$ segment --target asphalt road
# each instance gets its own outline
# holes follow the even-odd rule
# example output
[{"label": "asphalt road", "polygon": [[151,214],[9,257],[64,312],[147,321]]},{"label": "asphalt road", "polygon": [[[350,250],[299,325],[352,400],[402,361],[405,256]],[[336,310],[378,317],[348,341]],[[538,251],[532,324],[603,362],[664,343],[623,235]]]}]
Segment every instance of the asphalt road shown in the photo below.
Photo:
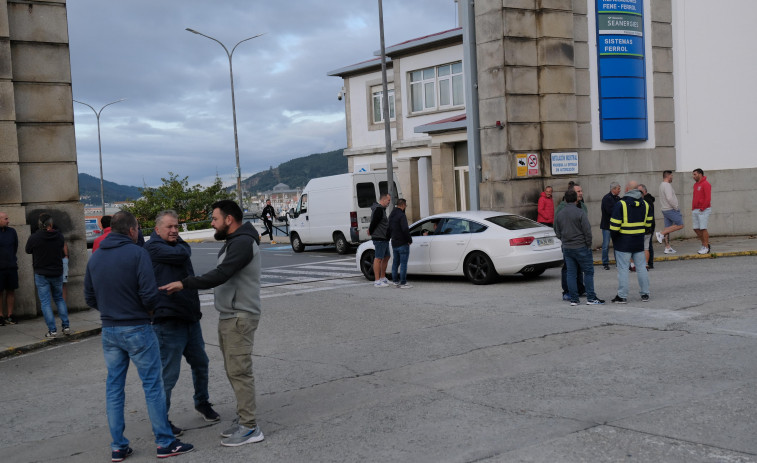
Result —
[{"label": "asphalt road", "polygon": [[[218,433],[234,415],[234,400],[217,346],[216,317],[209,294],[203,298],[203,326],[211,363],[211,400],[223,418],[222,424],[208,425],[193,412],[190,374],[185,364],[172,399],[171,420],[188,430],[181,439],[196,445],[196,451],[176,458],[188,462],[757,462],[757,398],[755,394],[757,337],[757,256],[659,263],[652,273],[652,302],[641,304],[634,280],[628,305],[580,306],[572,308],[560,300],[559,269],[551,269],[535,281],[511,276],[492,286],[473,286],[461,278],[413,278],[414,289],[375,288],[360,275],[338,277],[335,268],[348,267],[348,259],[335,254],[308,262],[268,266],[269,273],[293,278],[263,287],[263,318],[256,336],[254,365],[257,388],[259,423],[266,436],[265,442],[234,448],[221,448]],[[0,459],[4,462],[103,462],[109,458],[109,440],[104,403],[105,370],[98,337],[0,361],[0,403],[4,423],[0,435]],[[127,434],[135,451],[129,462],[155,461],[155,452],[139,380],[132,368],[127,381]],[[616,288],[616,272],[597,270],[597,293],[609,301]],[[316,279],[319,271],[332,277]]]}]

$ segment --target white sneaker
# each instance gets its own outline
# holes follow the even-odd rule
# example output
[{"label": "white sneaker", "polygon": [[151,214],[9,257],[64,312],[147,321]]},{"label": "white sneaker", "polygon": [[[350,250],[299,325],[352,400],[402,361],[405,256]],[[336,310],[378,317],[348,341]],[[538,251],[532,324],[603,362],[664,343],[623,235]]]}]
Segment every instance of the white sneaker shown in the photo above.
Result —
[{"label": "white sneaker", "polygon": [[413,287],[413,286],[409,284],[405,284],[403,285],[399,285],[398,288],[403,289],[408,289]]},{"label": "white sneaker", "polygon": [[667,254],[674,254],[677,252],[671,247],[669,248],[665,248],[664,253]]},{"label": "white sneaker", "polygon": [[389,282],[387,278],[385,277],[383,278],[381,278],[380,281],[388,285],[389,285]]},{"label": "white sneaker", "polygon": [[656,233],[656,237],[659,243],[662,244],[664,240],[664,235],[663,235],[659,232],[654,232]]},{"label": "white sneaker", "polygon": [[383,282],[385,281],[379,280],[374,283],[374,287],[379,287],[377,288],[384,287],[388,287],[389,285],[390,284]]},{"label": "white sneaker", "polygon": [[709,248],[707,247],[702,247],[697,253],[701,255],[709,253]]}]

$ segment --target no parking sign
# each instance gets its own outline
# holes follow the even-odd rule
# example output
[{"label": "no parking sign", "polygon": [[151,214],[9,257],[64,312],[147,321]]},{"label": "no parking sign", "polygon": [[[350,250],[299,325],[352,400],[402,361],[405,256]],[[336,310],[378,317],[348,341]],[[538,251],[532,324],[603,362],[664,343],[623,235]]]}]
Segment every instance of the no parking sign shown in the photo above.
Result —
[{"label": "no parking sign", "polygon": [[528,173],[529,176],[538,175],[539,173],[539,164],[538,155],[534,153],[530,153],[527,157]]}]

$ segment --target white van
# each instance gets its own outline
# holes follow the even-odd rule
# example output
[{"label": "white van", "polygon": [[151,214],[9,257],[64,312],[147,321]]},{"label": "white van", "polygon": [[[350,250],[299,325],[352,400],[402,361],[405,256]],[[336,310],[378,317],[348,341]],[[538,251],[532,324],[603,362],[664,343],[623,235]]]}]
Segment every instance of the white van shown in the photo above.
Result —
[{"label": "white van", "polygon": [[[385,172],[360,172],[317,178],[310,180],[302,193],[298,204],[290,213],[290,242],[294,252],[303,252],[306,245],[326,245],[335,244],[338,254],[345,254],[354,246],[371,238],[368,232],[371,215],[371,207],[387,189],[387,176]],[[398,181],[395,174],[394,178],[395,190],[399,196]],[[393,205],[397,198],[392,198]]]}]

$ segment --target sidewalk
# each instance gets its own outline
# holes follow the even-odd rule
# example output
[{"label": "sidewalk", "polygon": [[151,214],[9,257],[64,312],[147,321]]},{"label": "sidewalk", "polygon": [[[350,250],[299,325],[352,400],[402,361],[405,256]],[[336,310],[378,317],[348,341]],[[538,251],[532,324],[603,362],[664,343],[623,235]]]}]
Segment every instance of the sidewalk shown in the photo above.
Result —
[{"label": "sidewalk", "polygon": [[[22,320],[16,325],[0,326],[0,359],[27,352],[57,343],[72,341],[99,334],[101,330],[101,325],[98,311],[91,309],[84,311],[69,313],[70,324],[72,331],[72,335],[66,336],[59,332],[58,338],[45,340],[44,335],[47,330],[43,317]],[[757,235],[745,236],[715,237],[710,239],[712,254],[702,255],[696,254],[702,244],[696,239],[673,240],[672,247],[676,250],[676,254],[663,254],[664,247],[655,241],[655,263],[663,264],[668,261],[695,259],[707,259],[740,256],[757,256]],[[601,265],[601,249],[593,252],[595,265]],[[611,251],[611,263],[614,264]]]}]

